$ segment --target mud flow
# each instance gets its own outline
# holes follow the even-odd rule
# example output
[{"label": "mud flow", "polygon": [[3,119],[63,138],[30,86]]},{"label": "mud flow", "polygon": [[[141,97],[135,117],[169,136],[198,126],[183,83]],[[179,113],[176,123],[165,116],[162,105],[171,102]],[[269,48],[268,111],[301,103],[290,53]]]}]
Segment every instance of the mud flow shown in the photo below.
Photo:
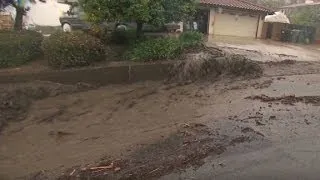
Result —
[{"label": "mud flow", "polygon": [[111,85],[100,87],[89,84],[81,83],[70,85],[38,81],[23,83],[1,84],[0,89],[0,125],[1,129],[0,140],[0,179],[27,179],[34,180],[57,179],[63,180],[84,179],[200,179],[232,179],[231,174],[238,173],[237,169],[244,169],[243,173],[258,163],[271,167],[263,157],[272,161],[277,157],[285,163],[301,157],[283,150],[308,147],[302,143],[286,145],[302,139],[311,139],[317,135],[320,119],[319,109],[320,93],[320,65],[316,62],[299,62],[293,61],[267,63],[253,61],[242,56],[217,56],[221,51],[214,52],[193,53],[192,58],[173,64],[169,78],[164,81],[153,82],[149,81],[129,84]]}]

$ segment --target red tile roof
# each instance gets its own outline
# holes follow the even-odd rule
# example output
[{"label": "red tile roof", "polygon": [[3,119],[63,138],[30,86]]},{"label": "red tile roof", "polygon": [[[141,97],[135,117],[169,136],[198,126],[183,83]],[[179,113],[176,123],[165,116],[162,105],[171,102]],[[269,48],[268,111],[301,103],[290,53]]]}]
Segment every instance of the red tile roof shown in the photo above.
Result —
[{"label": "red tile roof", "polygon": [[245,9],[249,10],[258,11],[269,12],[273,12],[275,11],[266,7],[264,7],[260,5],[255,4],[251,2],[249,2],[245,0],[200,0],[200,4],[209,5],[219,6],[235,8]]}]

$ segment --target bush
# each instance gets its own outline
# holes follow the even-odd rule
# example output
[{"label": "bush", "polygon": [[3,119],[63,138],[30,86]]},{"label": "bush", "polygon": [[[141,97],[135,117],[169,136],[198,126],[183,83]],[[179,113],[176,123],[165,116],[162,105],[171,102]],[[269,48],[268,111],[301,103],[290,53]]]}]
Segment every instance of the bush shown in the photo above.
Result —
[{"label": "bush", "polygon": [[41,46],[41,42],[42,44],[43,37],[41,34],[34,31],[24,31],[20,32],[10,31],[1,31],[0,34],[0,66],[1,68],[21,65],[31,61],[37,58],[42,55]]},{"label": "bush", "polygon": [[128,56],[130,60],[139,61],[151,61],[156,60],[171,59],[176,57],[181,54],[181,45],[179,40],[175,38],[160,38],[156,39],[150,39],[137,44],[130,52],[129,50]]},{"label": "bush", "polygon": [[92,63],[96,61],[100,61],[105,59],[105,50],[103,45],[100,40],[94,37],[84,33],[80,32],[75,32],[71,33],[58,33],[51,35],[48,39],[44,41],[43,45],[43,49],[45,56],[48,61],[49,65],[56,68],[62,68],[82,66],[90,65]]},{"label": "bush", "polygon": [[186,31],[188,32],[183,32],[180,36],[179,38],[183,48],[186,48],[198,46],[202,44],[204,37],[202,33],[195,31]]}]

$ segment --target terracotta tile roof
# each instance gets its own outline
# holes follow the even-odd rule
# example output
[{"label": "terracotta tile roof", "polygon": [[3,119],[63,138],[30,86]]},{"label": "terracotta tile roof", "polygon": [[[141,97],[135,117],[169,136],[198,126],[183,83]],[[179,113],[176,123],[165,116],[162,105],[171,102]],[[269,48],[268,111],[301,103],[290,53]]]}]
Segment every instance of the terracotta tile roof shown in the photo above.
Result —
[{"label": "terracotta tile roof", "polygon": [[251,2],[249,2],[245,0],[200,0],[200,4],[211,5],[217,6],[221,6],[235,8],[245,9],[249,10],[258,11],[269,12],[273,12],[275,11],[266,7],[264,7],[260,5],[255,4]]}]

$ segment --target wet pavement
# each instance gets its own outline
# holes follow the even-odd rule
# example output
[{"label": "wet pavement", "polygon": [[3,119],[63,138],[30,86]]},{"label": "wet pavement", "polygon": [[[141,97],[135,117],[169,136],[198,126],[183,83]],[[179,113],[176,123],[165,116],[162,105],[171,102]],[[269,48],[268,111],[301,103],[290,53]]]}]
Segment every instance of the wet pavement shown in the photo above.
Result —
[{"label": "wet pavement", "polygon": [[253,60],[260,61],[280,61],[284,60],[309,61],[319,61],[320,47],[315,45],[304,45],[300,44],[286,43],[270,40],[264,40],[248,38],[233,37],[223,36],[217,36],[213,37],[209,37],[207,44],[209,46],[217,46],[221,48],[226,52],[232,54],[232,53],[244,55]]}]

